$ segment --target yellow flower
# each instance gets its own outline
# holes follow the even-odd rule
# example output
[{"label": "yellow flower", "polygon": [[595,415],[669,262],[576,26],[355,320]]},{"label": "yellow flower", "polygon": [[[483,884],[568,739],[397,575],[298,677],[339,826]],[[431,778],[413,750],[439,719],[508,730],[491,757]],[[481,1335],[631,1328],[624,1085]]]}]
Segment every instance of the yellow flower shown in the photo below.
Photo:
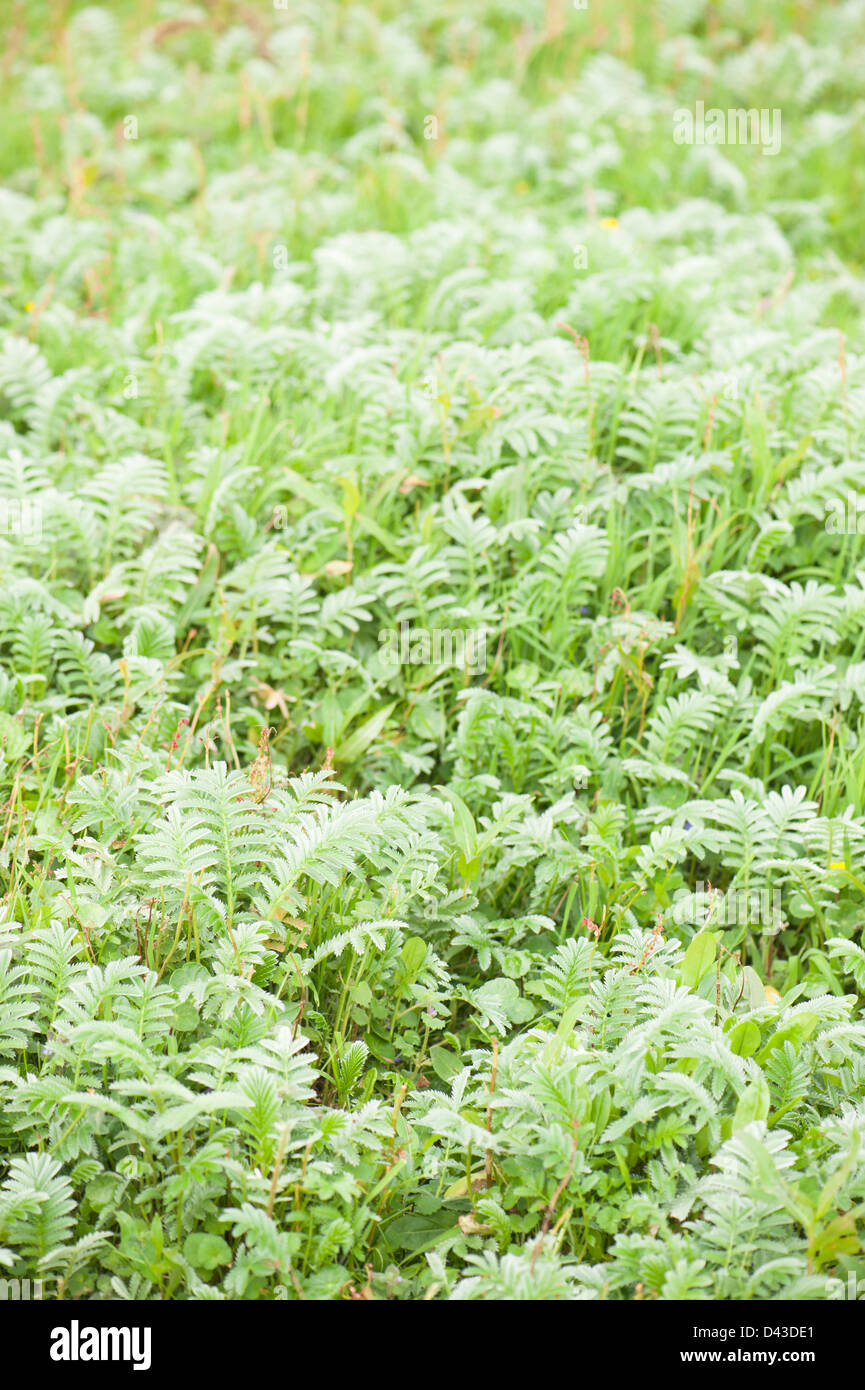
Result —
[{"label": "yellow flower", "polygon": [[765,995],[767,1002],[772,1003],[780,1002],[781,996],[777,989],[769,985],[765,985],[764,988]]},{"label": "yellow flower", "polygon": [[25,305],[25,312],[32,313],[35,309],[35,303],[32,301],[27,301]]},{"label": "yellow flower", "polygon": [[607,217],[600,220],[600,226],[605,229],[614,229],[619,226],[618,219],[614,217]]},{"label": "yellow flower", "polygon": [[830,864],[830,869],[846,869],[846,864],[842,861],[835,861]]}]

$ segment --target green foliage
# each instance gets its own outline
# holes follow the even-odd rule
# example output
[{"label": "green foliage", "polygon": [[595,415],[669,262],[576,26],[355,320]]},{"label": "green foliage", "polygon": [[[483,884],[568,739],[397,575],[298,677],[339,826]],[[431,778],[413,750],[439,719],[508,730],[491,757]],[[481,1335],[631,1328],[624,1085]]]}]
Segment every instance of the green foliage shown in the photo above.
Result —
[{"label": "green foliage", "polygon": [[[865,888],[865,540],[853,514],[865,445],[862,6],[690,0],[655,7],[613,0],[597,15],[542,0],[307,2],[278,7],[32,3],[5,14],[0,261],[0,1262],[11,1277],[42,1278],[50,1297],[134,1299],[821,1299],[861,1271],[865,1181],[865,952],[858,939]],[[674,143],[672,117],[711,89],[711,104],[782,109],[781,151]]]}]

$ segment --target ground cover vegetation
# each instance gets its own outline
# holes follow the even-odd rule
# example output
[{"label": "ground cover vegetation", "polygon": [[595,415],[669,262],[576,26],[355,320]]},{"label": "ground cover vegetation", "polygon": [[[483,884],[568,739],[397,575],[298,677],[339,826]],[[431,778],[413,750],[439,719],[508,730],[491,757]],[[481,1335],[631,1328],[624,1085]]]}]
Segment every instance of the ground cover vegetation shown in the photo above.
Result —
[{"label": "ground cover vegetation", "polygon": [[[684,0],[644,3],[478,0],[57,4],[11,2],[3,8],[0,295],[0,1273],[43,1281],[46,1297],[144,1299],[827,1299],[864,1273],[865,953],[865,651],[863,255],[865,4]],[[676,139],[676,111],[780,111],[781,145]]]}]

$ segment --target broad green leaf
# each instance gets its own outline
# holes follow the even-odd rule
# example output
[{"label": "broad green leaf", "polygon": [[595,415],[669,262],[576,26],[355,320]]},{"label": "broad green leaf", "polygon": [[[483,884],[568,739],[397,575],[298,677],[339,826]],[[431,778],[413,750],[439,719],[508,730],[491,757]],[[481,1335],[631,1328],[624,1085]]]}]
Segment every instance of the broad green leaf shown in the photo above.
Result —
[{"label": "broad green leaf", "polygon": [[747,1084],[738,1102],[733,1119],[733,1132],[736,1133],[754,1121],[766,1121],[769,1112],[770,1098],[768,1086],[762,1075],[754,1082]]},{"label": "broad green leaf", "polygon": [[420,973],[427,955],[428,948],[426,943],[422,938],[415,936],[407,939],[402,948],[401,953],[405,982],[413,982]]},{"label": "broad green leaf", "polygon": [[463,799],[452,789],[448,787],[441,787],[441,792],[454,808],[454,832],[456,843],[466,863],[473,860],[477,851],[477,834],[474,820],[470,810]]},{"label": "broad green leaf", "polygon": [[336,744],[336,758],[338,762],[352,763],[357,761],[383,729],[395,707],[395,703],[391,703],[366,720],[361,726],[345,739]]},{"label": "broad green leaf", "polygon": [[696,935],[688,946],[679,971],[679,977],[682,984],[692,989],[696,988],[703,977],[716,963],[718,937],[716,933],[703,931]]},{"label": "broad green leaf", "polygon": [[729,1044],[731,1049],[735,1054],[745,1057],[751,1056],[760,1048],[761,1038],[760,1029],[752,1020],[743,1020],[734,1027],[729,1036]]},{"label": "broad green leaf", "polygon": [[197,1269],[211,1272],[220,1266],[230,1264],[232,1257],[231,1248],[223,1238],[217,1235],[208,1233],[191,1233],[184,1242],[183,1252],[186,1259]]}]

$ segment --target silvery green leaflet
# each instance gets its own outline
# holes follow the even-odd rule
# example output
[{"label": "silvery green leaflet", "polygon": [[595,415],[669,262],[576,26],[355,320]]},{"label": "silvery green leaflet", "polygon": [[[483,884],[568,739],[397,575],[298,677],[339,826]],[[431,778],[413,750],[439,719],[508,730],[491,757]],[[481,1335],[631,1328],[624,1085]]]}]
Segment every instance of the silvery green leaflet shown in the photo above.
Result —
[{"label": "silvery green leaflet", "polygon": [[10,3],[3,9],[0,231],[0,1261],[7,1279],[43,1281],[44,1297],[147,1299],[828,1299],[863,1271],[865,898],[865,387],[862,201],[865,184],[865,4],[727,0],[313,3]]}]

